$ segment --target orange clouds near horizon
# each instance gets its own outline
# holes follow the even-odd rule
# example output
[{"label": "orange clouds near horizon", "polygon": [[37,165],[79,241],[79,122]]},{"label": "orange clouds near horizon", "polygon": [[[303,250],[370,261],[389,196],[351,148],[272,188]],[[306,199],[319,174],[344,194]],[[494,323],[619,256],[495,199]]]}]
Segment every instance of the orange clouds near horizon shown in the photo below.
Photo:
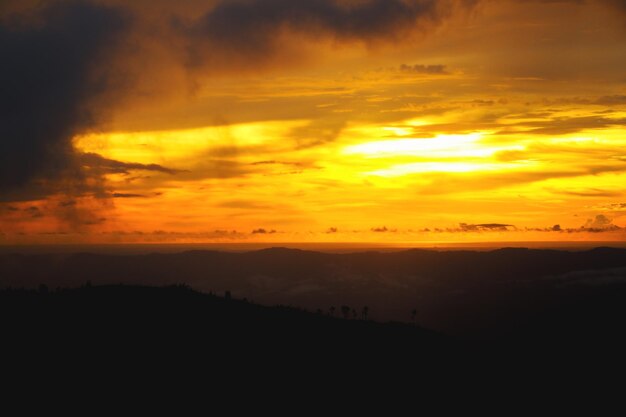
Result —
[{"label": "orange clouds near horizon", "polygon": [[365,242],[408,245],[432,242],[623,241],[626,237],[626,83],[622,69],[625,64],[626,17],[618,2],[368,0],[358,1],[217,0],[180,2],[134,2],[130,7],[115,1],[52,2],[44,8],[14,5],[0,7],[0,49],[15,59],[1,71],[9,92],[0,103],[10,123],[1,128],[0,185],[0,244],[211,242]]}]

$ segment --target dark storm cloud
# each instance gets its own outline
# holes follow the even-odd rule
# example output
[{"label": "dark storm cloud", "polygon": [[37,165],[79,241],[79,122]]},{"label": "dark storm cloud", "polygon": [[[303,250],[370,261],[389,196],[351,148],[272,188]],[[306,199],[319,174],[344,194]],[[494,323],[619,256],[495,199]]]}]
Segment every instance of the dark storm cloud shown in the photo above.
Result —
[{"label": "dark storm cloud", "polygon": [[[213,54],[216,49],[233,53],[239,56],[244,56],[252,62],[271,58],[277,51],[280,34],[288,32],[314,38],[325,37],[341,42],[355,42],[375,43],[382,40],[393,40],[419,29],[424,30],[448,16],[457,7],[470,7],[479,1],[473,0],[376,0],[354,1],[328,0],[223,0],[198,20],[190,24],[178,21],[176,25],[191,39],[201,42],[200,45],[193,42],[191,53],[192,62],[198,64],[207,59],[215,61]],[[207,55],[202,55],[202,42],[211,50]]]},{"label": "dark storm cloud", "polygon": [[63,2],[50,5],[33,18],[5,18],[0,21],[0,53],[3,58],[0,68],[0,112],[2,119],[0,126],[0,195],[29,186],[31,182],[43,179],[49,182],[76,169],[72,136],[95,125],[94,100],[103,98],[112,88],[110,75],[102,63],[128,25],[129,20],[126,14],[117,9],[85,3]]},{"label": "dark storm cloud", "polygon": [[[137,61],[145,61],[128,55],[130,42],[138,54],[150,54],[150,49],[141,46],[159,40],[162,48],[170,50],[175,43],[167,40],[175,34],[189,47],[189,56],[199,56],[202,69],[207,69],[205,60],[225,62],[234,54],[243,59],[230,64],[244,70],[265,60],[269,62],[284,45],[277,38],[286,31],[315,39],[321,37],[338,41],[374,43],[380,40],[397,40],[409,32],[424,31],[460,8],[469,8],[477,2],[473,0],[366,0],[358,1],[336,0],[223,0],[197,3],[203,7],[213,7],[207,12],[181,18],[180,5],[167,2],[158,2],[167,16],[179,16],[174,28],[150,21],[152,2],[134,2],[129,4],[116,0],[96,0],[43,2],[44,7],[11,7],[0,9],[0,53],[4,58],[0,70],[0,112],[3,121],[0,127],[0,201],[39,199],[55,193],[75,194],[96,193],[107,195],[105,190],[88,190],[95,186],[102,188],[105,184],[102,174],[123,173],[137,169],[173,174],[179,172],[154,164],[137,164],[108,160],[95,154],[80,155],[73,146],[72,139],[76,135],[101,128],[103,116],[109,113],[119,101],[132,95]],[[299,146],[332,140],[342,128],[341,121],[328,124],[312,122]],[[159,67],[184,64],[180,62],[164,63],[155,59],[156,67],[140,69],[150,73],[168,70]],[[425,71],[440,71],[436,66],[426,66]],[[119,71],[124,62],[130,66],[124,71]],[[9,16],[15,10],[23,14]],[[169,57],[181,58],[175,53]]]}]

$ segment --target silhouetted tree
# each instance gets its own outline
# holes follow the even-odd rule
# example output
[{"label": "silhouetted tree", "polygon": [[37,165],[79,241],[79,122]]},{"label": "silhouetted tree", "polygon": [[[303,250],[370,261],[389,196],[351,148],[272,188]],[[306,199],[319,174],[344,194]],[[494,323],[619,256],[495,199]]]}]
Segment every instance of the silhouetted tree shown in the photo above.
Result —
[{"label": "silhouetted tree", "polygon": [[414,325],[415,323],[416,325],[417,309],[413,309],[411,312],[411,319]]},{"label": "silhouetted tree", "polygon": [[358,316],[357,313],[358,312],[354,309],[352,309],[352,315],[353,319],[355,319],[356,320]]},{"label": "silhouetted tree", "polygon": [[335,311],[336,310],[334,306],[331,306],[329,310],[330,311],[330,315],[333,317],[334,317]]},{"label": "silhouetted tree", "polygon": [[350,309],[350,307],[345,305],[342,305],[341,307],[341,311],[345,319],[349,319]]},{"label": "silhouetted tree", "polygon": [[227,300],[231,300],[232,296],[231,297],[231,292],[229,291],[225,291],[225,299]]},{"label": "silhouetted tree", "polygon": [[368,306],[364,306],[361,313],[361,316],[363,320],[367,320],[368,316],[369,309]]}]

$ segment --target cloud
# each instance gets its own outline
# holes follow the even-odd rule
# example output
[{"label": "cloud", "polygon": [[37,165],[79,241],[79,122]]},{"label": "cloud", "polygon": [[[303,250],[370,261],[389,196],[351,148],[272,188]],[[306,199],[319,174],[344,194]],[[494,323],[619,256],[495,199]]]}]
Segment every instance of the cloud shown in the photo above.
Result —
[{"label": "cloud", "polygon": [[626,125],[626,118],[615,119],[597,116],[583,116],[567,118],[569,117],[555,118],[550,120],[544,121],[526,122],[518,124],[504,130],[501,130],[498,134],[520,133],[519,127],[523,129],[520,131],[527,134],[550,135],[562,135],[574,133],[585,130],[592,129],[600,129],[617,126],[621,127]]},{"label": "cloud", "polygon": [[268,230],[263,228],[259,228],[252,231],[252,234],[273,234],[277,233],[276,230]]},{"label": "cloud", "polygon": [[612,211],[617,210],[625,210],[626,208],[626,203],[613,203],[611,204],[605,205],[605,206],[601,208]]},{"label": "cloud", "polygon": [[223,0],[200,18],[189,23],[179,19],[174,26],[189,40],[189,56],[191,65],[200,65],[208,63],[215,65],[225,65],[234,61],[224,61],[225,57],[234,58],[240,65],[261,65],[276,58],[284,45],[285,33],[318,40],[325,38],[340,43],[364,43],[369,45],[385,41],[397,41],[417,31],[424,31],[439,23],[458,9],[469,9],[478,2],[474,0],[365,0],[359,1],[325,0]]},{"label": "cloud", "polygon": [[564,228],[560,225],[556,224],[550,227],[531,227],[519,228],[514,225],[493,223],[491,224],[472,224],[460,223],[459,228],[438,228],[432,229],[436,232],[457,233],[507,232],[511,233],[520,232],[566,233],[567,234],[590,233],[599,233],[616,232],[624,230],[618,226],[613,224],[612,221],[602,214],[593,219],[589,219],[584,226],[572,228]]},{"label": "cloud", "polygon": [[17,202],[13,205],[0,205],[0,227],[10,231],[20,231],[25,223],[35,222],[43,227],[42,232],[51,233],[61,231],[83,232],[92,226],[102,224],[108,220],[104,212],[110,205],[110,201],[106,199],[98,199],[78,198],[74,200],[59,200],[52,198],[44,201],[32,202]]},{"label": "cloud", "polygon": [[559,170],[512,171],[508,172],[476,174],[471,176],[457,175],[446,173],[439,173],[421,176],[430,182],[423,185],[416,185],[416,192],[425,195],[439,195],[452,192],[461,192],[495,190],[523,184],[529,184],[557,178],[567,179],[582,176],[613,172],[621,172],[625,170],[624,164],[620,163],[615,165],[606,164],[601,166],[584,166]]},{"label": "cloud", "polygon": [[323,118],[312,121],[306,125],[292,129],[289,136],[294,140],[297,149],[305,149],[325,144],[336,140],[346,126],[347,122],[343,117],[333,117],[328,115]]},{"label": "cloud", "polygon": [[277,210],[277,207],[275,205],[263,203],[258,201],[248,200],[238,199],[240,200],[230,200],[226,201],[216,204],[217,207],[234,209],[255,210],[253,211],[266,210]]},{"label": "cloud", "polygon": [[584,227],[586,229],[611,229],[617,227],[613,223],[611,219],[606,216],[602,214],[598,214],[594,219],[588,219]]},{"label": "cloud", "polygon": [[[0,66],[1,91],[0,98],[0,113],[3,121],[0,125],[0,195],[29,186],[35,181],[45,179],[47,184],[66,176],[80,177],[80,168],[75,163],[75,153],[71,140],[75,134],[95,127],[98,117],[97,107],[110,96],[116,82],[107,70],[108,65],[99,65],[108,58],[129,25],[128,15],[119,9],[82,2],[55,2],[42,9],[37,16],[6,18],[0,20],[0,54],[5,58]],[[45,195],[47,190],[40,183],[39,192]]]},{"label": "cloud", "polygon": [[602,197],[614,197],[623,195],[623,192],[605,190],[593,188],[592,189],[572,190],[551,190],[559,194],[560,194],[578,197],[589,197],[593,198]]},{"label": "cloud", "polygon": [[[476,2],[472,0],[353,0],[218,0],[207,3],[189,2],[185,5],[168,2],[137,2],[76,0],[44,3],[42,7],[35,7],[30,2],[21,7],[0,7],[0,53],[7,58],[0,68],[1,86],[0,106],[3,122],[0,126],[0,201],[41,199],[53,194],[64,193],[70,196],[106,186],[102,174],[127,172],[134,169],[174,174],[181,172],[154,164],[137,164],[108,160],[94,154],[79,154],[71,141],[76,135],[101,129],[106,116],[124,100],[135,100],[140,95],[152,96],[181,87],[180,82],[156,83],[163,75],[188,70],[190,62],[180,55],[181,41],[187,48],[187,58],[197,56],[203,72],[216,62],[245,71],[258,69],[281,53],[286,45],[295,42],[280,36],[286,32],[318,41],[320,37],[342,43],[375,43],[381,41],[404,41],[404,36],[417,31],[426,31],[459,10],[472,8]],[[334,140],[344,127],[344,119],[321,119],[293,132],[298,148],[305,148]],[[212,178],[239,176],[241,169],[223,163],[208,161],[204,167]],[[424,71],[439,71],[438,65],[423,66]],[[195,178],[199,174],[185,174],[185,179]],[[108,193],[103,189],[95,191],[102,196]],[[134,74],[140,67],[142,77]],[[241,59],[232,61],[233,54]],[[140,88],[134,84],[139,79]]]},{"label": "cloud", "polygon": [[396,233],[397,231],[397,229],[390,229],[385,226],[381,227],[379,227],[371,228],[371,231],[375,233]]},{"label": "cloud", "polygon": [[466,232],[494,231],[508,231],[512,228],[515,229],[515,225],[505,224],[494,223],[484,224],[472,224],[460,223],[459,228],[461,231]]},{"label": "cloud", "polygon": [[553,279],[559,281],[561,285],[565,285],[602,286],[610,284],[622,284],[626,283],[626,268],[604,268],[597,270],[590,270],[574,271],[551,277]]},{"label": "cloud", "polygon": [[544,232],[549,232],[573,234],[584,233],[601,233],[620,232],[624,230],[624,229],[614,224],[612,219],[600,213],[593,218],[586,221],[585,225],[575,228],[563,228],[559,225],[554,225],[553,227],[545,228],[526,228],[525,231]]},{"label": "cloud", "polygon": [[105,158],[100,155],[93,153],[83,153],[79,155],[79,159],[82,166],[92,169],[111,174],[129,174],[131,170],[140,170],[158,172],[173,175],[183,172],[184,171],[172,169],[156,164],[147,164],[123,162]]},{"label": "cloud", "polygon": [[142,194],[122,193],[113,193],[112,196],[114,198],[147,198],[147,196]]},{"label": "cloud", "polygon": [[44,215],[39,208],[35,206],[31,206],[24,210],[24,211],[28,213],[28,215],[32,218],[40,218],[44,216]]},{"label": "cloud", "polygon": [[600,97],[592,103],[607,106],[626,105],[626,95],[612,95],[610,96],[604,96]]},{"label": "cloud", "polygon": [[251,165],[255,166],[268,165],[281,165],[294,166],[298,167],[302,166],[302,163],[298,162],[279,161],[273,160],[267,160],[263,161],[260,161],[251,163]]},{"label": "cloud", "polygon": [[403,72],[417,74],[432,74],[443,75],[448,74],[447,70],[445,65],[422,65],[418,64],[416,65],[412,65],[402,64],[399,69]]}]

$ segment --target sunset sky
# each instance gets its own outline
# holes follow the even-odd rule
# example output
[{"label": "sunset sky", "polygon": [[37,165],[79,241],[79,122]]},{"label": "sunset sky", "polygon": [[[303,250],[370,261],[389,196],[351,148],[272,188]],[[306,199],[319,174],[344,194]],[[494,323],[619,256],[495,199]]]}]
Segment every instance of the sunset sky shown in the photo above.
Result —
[{"label": "sunset sky", "polygon": [[10,1],[0,2],[0,114],[0,244],[57,243],[256,242],[376,242],[394,244],[489,241],[624,241],[626,234],[626,2],[618,0],[156,0]]}]

